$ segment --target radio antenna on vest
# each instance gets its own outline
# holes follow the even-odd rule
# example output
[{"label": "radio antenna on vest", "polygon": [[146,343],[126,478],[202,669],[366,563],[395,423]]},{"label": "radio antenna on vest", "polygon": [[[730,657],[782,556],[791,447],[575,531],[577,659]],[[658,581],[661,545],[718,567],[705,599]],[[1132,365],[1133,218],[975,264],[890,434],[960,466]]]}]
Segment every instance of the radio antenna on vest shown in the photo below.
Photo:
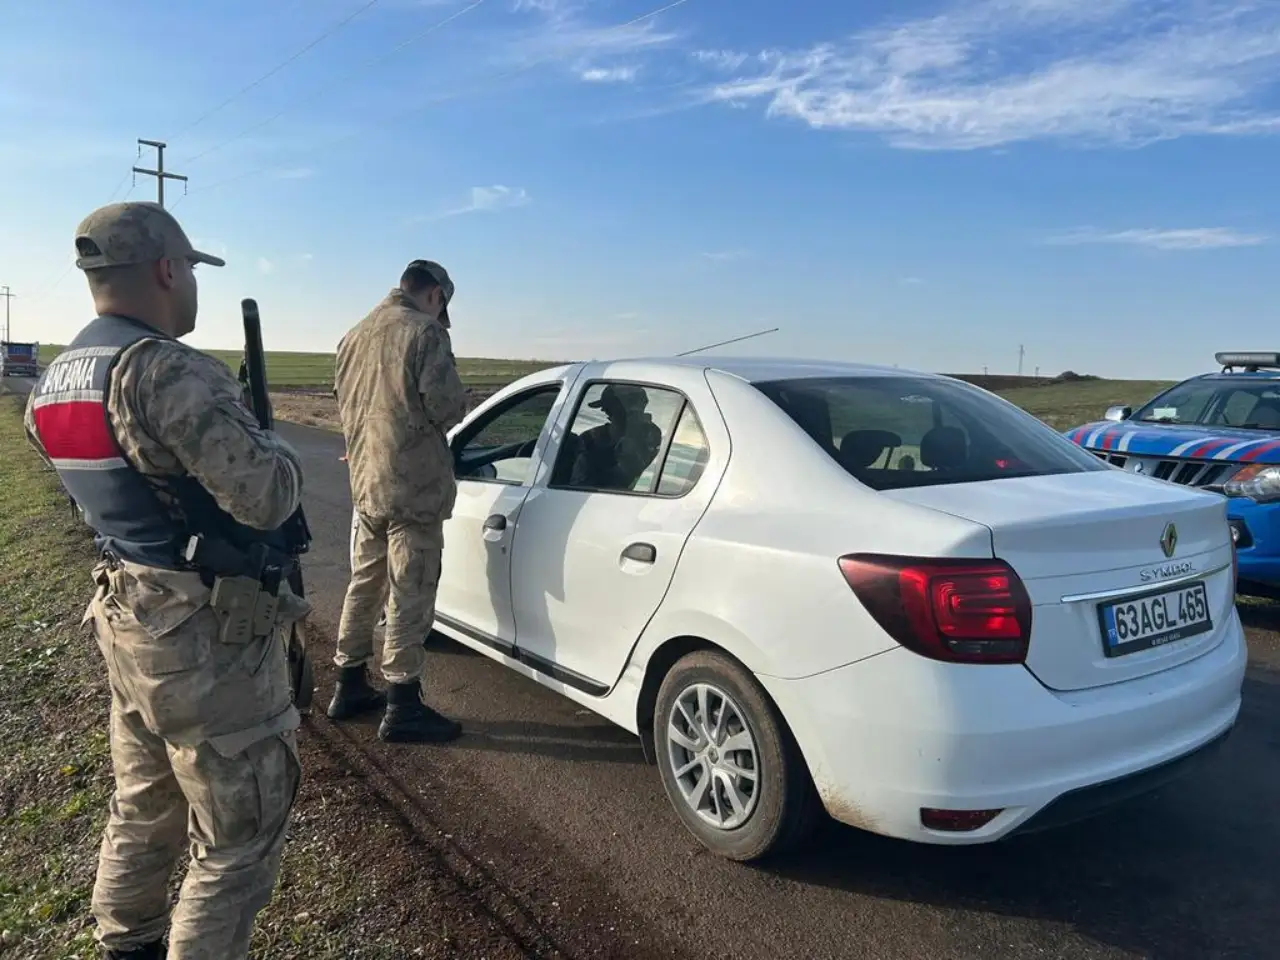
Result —
[{"label": "radio antenna on vest", "polygon": [[723,341],[702,346],[695,349],[676,354],[679,357],[687,356],[708,350],[758,337],[778,331],[780,329],[776,327]]}]

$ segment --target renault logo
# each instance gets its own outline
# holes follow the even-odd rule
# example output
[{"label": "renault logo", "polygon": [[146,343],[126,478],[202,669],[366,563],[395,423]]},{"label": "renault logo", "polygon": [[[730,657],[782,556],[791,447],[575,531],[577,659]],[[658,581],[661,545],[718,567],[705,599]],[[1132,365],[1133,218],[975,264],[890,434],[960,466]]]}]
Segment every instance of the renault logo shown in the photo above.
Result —
[{"label": "renault logo", "polygon": [[1178,539],[1177,529],[1174,523],[1168,523],[1165,528],[1159,542],[1162,550],[1166,558],[1172,558],[1176,550]]}]

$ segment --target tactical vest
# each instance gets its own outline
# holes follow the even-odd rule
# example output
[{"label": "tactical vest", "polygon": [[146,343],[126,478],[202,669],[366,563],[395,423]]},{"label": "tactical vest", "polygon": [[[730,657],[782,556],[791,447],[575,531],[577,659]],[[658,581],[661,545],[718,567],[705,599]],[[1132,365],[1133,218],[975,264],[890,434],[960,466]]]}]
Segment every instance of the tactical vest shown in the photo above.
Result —
[{"label": "tactical vest", "polygon": [[[91,321],[43,373],[34,389],[33,412],[36,432],[65,489],[80,508],[86,523],[93,529],[99,553],[144,565],[173,570],[202,569],[185,557],[190,537],[199,536],[241,555],[259,543],[282,553],[288,548],[281,531],[259,531],[240,524],[218,506],[212,495],[191,477],[146,477],[129,463],[117,441],[108,416],[108,399],[112,373],[123,351],[140,341],[170,339],[166,335],[135,320],[106,314]],[[205,571],[216,575],[237,571],[212,569]]]}]

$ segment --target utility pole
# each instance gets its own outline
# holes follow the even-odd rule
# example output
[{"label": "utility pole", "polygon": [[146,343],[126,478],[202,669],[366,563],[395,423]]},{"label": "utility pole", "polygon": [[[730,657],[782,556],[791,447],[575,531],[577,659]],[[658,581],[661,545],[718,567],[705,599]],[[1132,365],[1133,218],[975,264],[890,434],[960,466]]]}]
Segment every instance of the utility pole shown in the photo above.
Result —
[{"label": "utility pole", "polygon": [[8,341],[10,337],[10,304],[15,295],[11,293],[10,287],[7,285],[3,286],[3,293],[0,293],[0,297],[5,298],[5,314],[4,335],[3,340]]},{"label": "utility pole", "polygon": [[188,179],[185,175],[180,175],[164,171],[163,154],[167,144],[162,142],[142,139],[138,139],[139,146],[147,146],[154,147],[157,152],[157,164],[154,170],[133,166],[133,172],[156,177],[158,189],[158,202],[162,208],[164,205],[164,188],[166,179],[179,180],[186,183]]},{"label": "utility pole", "polygon": [[1019,345],[1019,357],[1018,362],[1017,375],[1021,378],[1023,371],[1023,365],[1025,353],[1025,345]]}]

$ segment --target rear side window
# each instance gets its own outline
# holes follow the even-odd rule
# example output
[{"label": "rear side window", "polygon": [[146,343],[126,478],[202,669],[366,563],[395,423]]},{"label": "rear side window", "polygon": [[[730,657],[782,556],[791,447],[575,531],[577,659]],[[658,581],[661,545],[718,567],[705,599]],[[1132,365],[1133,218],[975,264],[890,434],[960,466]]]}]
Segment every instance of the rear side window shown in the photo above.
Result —
[{"label": "rear side window", "polygon": [[815,442],[862,483],[878,490],[1103,470],[1110,468],[1030,415],[965,383],[930,378],[893,376],[790,380],[758,383],[756,387],[784,410]]}]

